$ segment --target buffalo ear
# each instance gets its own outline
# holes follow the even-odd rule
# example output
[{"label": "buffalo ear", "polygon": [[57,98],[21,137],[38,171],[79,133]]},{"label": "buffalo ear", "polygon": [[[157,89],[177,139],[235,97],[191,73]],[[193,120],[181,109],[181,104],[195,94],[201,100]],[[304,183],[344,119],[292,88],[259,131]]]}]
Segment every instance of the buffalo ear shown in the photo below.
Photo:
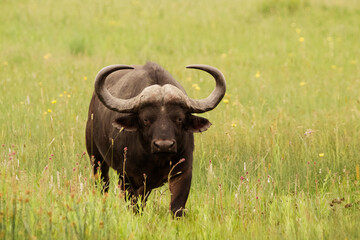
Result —
[{"label": "buffalo ear", "polygon": [[186,126],[187,131],[194,132],[203,132],[207,130],[212,124],[208,121],[208,119],[192,115],[190,115],[187,121]]},{"label": "buffalo ear", "polygon": [[126,115],[128,116],[123,116],[115,119],[112,124],[113,126],[114,127],[118,129],[122,129],[126,131],[136,131],[138,128],[138,121],[136,116],[134,115]]}]

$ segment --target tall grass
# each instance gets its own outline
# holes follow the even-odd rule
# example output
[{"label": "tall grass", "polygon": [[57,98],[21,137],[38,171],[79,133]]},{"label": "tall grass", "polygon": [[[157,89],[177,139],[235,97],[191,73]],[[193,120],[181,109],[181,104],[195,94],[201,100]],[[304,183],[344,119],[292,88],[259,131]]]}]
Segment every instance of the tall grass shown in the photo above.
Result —
[{"label": "tall grass", "polygon": [[[360,174],[359,148],[360,118],[359,94],[360,82],[359,1],[304,1],[300,0],[280,1],[137,1],[60,1],[0,1],[0,82],[0,239],[208,239],[355,239],[359,238],[360,204],[359,188]],[[166,185],[153,192],[146,207],[141,214],[134,214],[116,185],[117,175],[112,171],[109,195],[102,195],[95,186],[88,157],[85,153],[84,133],[88,107],[93,88],[93,79],[100,68],[114,63],[143,64],[147,61],[158,62],[182,83],[190,96],[196,98],[206,97],[214,87],[213,80],[204,73],[186,70],[185,66],[194,62],[217,66],[227,78],[228,91],[223,101],[215,110],[202,115],[214,124],[206,133],[197,134],[192,187],[187,206],[187,217],[174,221],[168,209],[170,195]]]}]

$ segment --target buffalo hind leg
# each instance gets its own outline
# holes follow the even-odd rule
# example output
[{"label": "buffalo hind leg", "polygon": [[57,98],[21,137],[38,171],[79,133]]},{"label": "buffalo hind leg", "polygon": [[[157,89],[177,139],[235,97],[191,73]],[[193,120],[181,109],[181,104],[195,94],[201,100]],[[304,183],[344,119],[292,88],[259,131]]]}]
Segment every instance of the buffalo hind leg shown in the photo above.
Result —
[{"label": "buffalo hind leg", "polygon": [[185,215],[185,206],[190,190],[192,176],[192,172],[191,168],[184,172],[179,175],[175,176],[172,178],[170,178],[169,185],[170,190],[171,194],[170,210],[174,215],[174,217],[181,217]]},{"label": "buffalo hind leg", "polygon": [[109,182],[110,184],[109,175],[109,167],[107,163],[101,159],[100,161],[98,157],[97,159],[95,156],[95,159],[93,167],[93,171],[96,183],[99,183],[99,178],[101,179],[102,185],[102,191],[104,192],[108,192],[109,188]]},{"label": "buffalo hind leg", "polygon": [[102,186],[102,192],[108,192],[109,186],[109,166],[103,159],[101,155],[98,150],[94,147],[93,149],[92,156],[91,153],[88,148],[88,153],[91,159],[91,160],[93,167],[93,172],[95,180],[96,185],[98,185],[100,179],[101,180],[100,182]]}]

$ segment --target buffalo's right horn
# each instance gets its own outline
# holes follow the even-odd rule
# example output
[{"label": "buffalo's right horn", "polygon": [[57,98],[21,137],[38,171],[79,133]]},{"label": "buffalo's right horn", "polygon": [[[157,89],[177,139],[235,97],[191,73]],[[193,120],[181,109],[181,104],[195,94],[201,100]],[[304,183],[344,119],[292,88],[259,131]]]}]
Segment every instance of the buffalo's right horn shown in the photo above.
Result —
[{"label": "buffalo's right horn", "polygon": [[105,80],[107,76],[116,71],[126,69],[134,69],[134,67],[127,65],[123,65],[117,64],[115,65],[111,65],[104,68],[100,70],[96,77],[95,82],[95,91],[98,97],[103,104],[108,108],[115,111],[120,112],[130,112],[136,107],[138,99],[134,98],[128,99],[122,99],[112,96],[105,86]]},{"label": "buffalo's right horn", "polygon": [[201,113],[209,111],[213,109],[217,106],[224,96],[226,91],[226,83],[225,78],[221,72],[217,69],[214,67],[206,65],[190,65],[186,67],[188,68],[197,69],[205,71],[212,75],[215,79],[216,83],[216,86],[212,93],[206,98],[204,99],[197,100],[189,98],[190,104],[189,108],[190,112],[197,113]]}]

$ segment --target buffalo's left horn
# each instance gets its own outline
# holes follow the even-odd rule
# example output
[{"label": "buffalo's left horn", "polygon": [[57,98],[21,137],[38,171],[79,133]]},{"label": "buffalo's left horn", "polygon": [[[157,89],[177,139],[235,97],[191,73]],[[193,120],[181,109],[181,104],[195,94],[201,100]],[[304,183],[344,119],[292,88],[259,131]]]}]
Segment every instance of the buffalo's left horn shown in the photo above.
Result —
[{"label": "buffalo's left horn", "polygon": [[117,97],[112,96],[105,86],[105,80],[107,76],[116,71],[126,69],[134,69],[134,67],[127,65],[123,65],[117,64],[115,65],[111,65],[104,68],[100,70],[96,77],[95,82],[95,91],[98,97],[103,104],[108,108],[115,111],[120,112],[130,112],[137,106],[138,100],[137,98],[125,99],[115,98]]},{"label": "buffalo's left horn", "polygon": [[204,99],[197,100],[189,98],[190,106],[190,112],[195,113],[201,113],[209,111],[213,109],[217,106],[224,96],[226,91],[226,83],[225,78],[221,72],[217,69],[214,67],[206,65],[190,65],[185,68],[198,69],[207,72],[213,76],[216,82],[216,86],[212,93],[206,98]]}]

